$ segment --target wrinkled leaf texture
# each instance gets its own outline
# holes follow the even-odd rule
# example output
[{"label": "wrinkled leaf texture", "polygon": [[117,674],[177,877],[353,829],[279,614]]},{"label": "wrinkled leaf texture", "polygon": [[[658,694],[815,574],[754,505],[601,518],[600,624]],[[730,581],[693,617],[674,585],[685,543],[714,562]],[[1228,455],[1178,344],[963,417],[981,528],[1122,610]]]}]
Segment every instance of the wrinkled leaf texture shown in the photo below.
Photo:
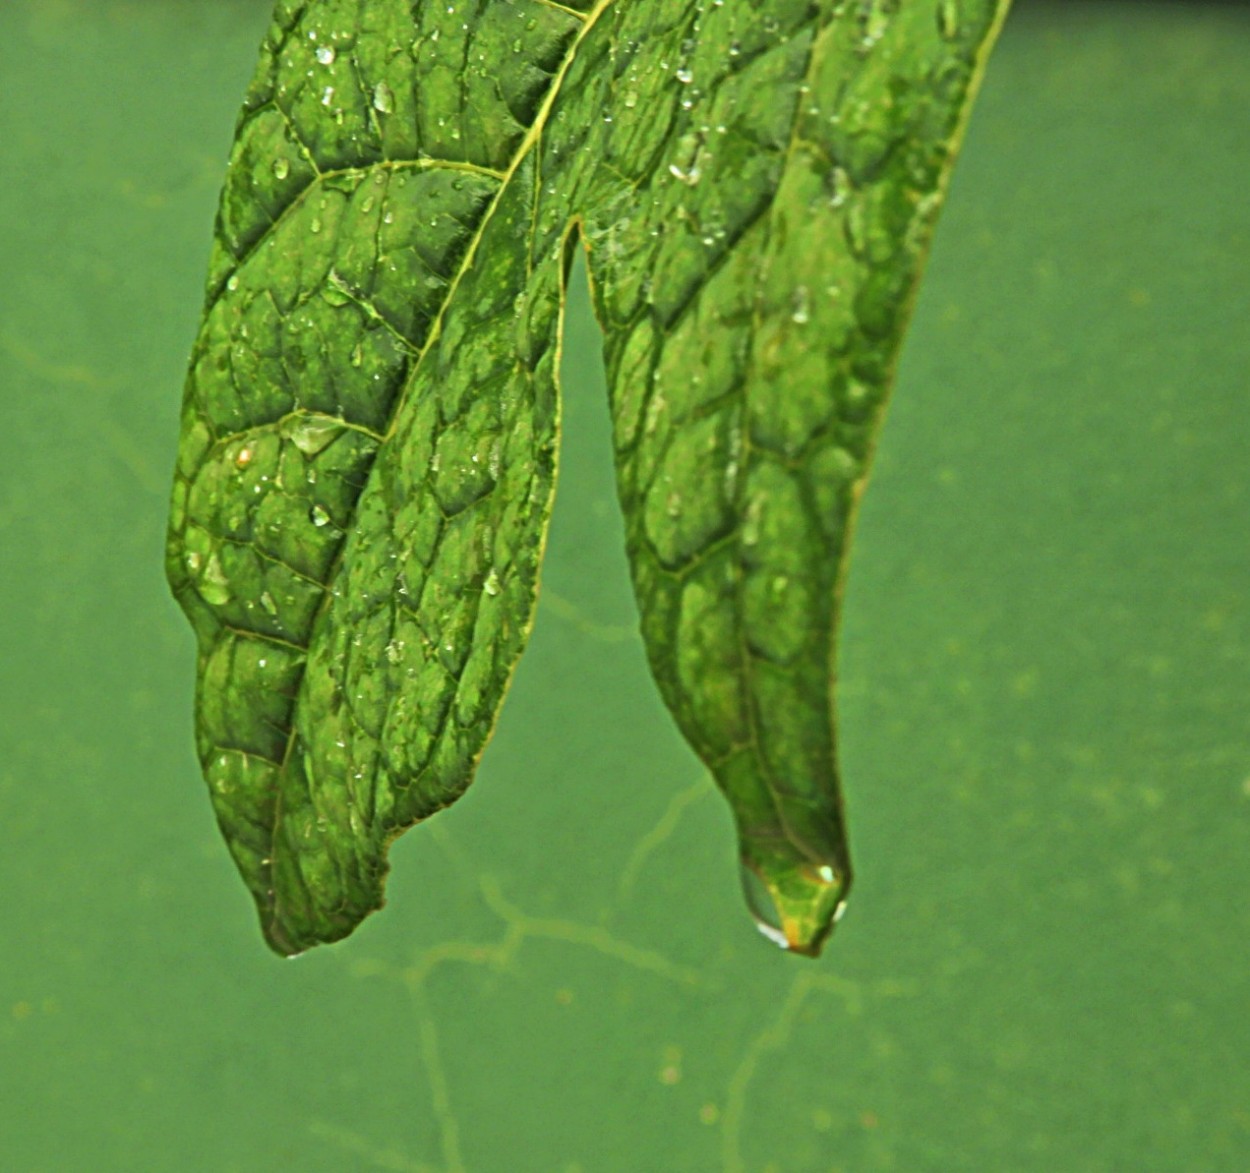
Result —
[{"label": "wrinkled leaf texture", "polygon": [[388,845],[397,834],[454,801],[470,782],[531,626],[556,467],[559,403],[556,381],[564,284],[576,243],[584,244],[605,348],[619,492],[647,656],[666,704],[733,806],[745,876],[769,935],[798,952],[816,953],[843,904],[851,876],[836,767],[833,715],[835,628],[848,538],[923,257],[969,104],[1006,0],[279,0],[238,125],[217,220],[204,315],[186,383],[167,561],[168,578],[198,637],[197,747],[219,823],[273,948],[284,955],[343,937],[382,902]]}]

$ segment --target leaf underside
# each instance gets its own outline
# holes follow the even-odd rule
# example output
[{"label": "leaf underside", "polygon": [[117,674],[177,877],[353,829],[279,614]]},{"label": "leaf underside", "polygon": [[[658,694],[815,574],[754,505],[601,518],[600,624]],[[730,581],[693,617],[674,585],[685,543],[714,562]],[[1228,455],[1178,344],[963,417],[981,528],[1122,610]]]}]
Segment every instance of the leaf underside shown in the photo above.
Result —
[{"label": "leaf underside", "polygon": [[835,631],[847,544],[919,272],[966,112],[1007,0],[457,0],[280,0],[239,120],[216,227],[204,316],[186,383],[167,560],[169,582],[198,635],[197,747],[219,823],[273,948],[284,955],[343,937],[382,902],[388,845],[398,833],[454,801],[470,782],[531,626],[554,480],[559,410],[556,382],[563,289],[574,242],[586,246],[596,312],[604,332],[619,490],[646,651],[666,704],[734,808],[746,881],[767,933],[797,952],[816,953],[843,904],[851,877],[836,764],[833,712]]}]

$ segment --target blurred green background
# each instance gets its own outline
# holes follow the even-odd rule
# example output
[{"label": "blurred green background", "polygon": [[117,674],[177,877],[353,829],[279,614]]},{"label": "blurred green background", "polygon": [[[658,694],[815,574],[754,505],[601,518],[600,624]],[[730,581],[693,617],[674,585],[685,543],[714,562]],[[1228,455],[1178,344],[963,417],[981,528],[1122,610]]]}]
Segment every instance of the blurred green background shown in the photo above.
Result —
[{"label": "blurred green background", "polygon": [[235,112],[268,17],[269,0],[6,0],[0,8],[0,258],[0,1168],[7,1172],[394,1170],[488,1173],[829,1173],[834,1170],[1243,1170],[1250,1167],[1250,394],[1250,7],[1223,4],[1019,3],[993,61],[935,248],[859,532],[846,616],[841,714],[857,885],[845,923],[818,964],[784,956],[755,934],[738,893],[731,821],[656,699],[636,636],[613,494],[601,367],[581,281],[570,309],[563,472],[537,630],[476,785],[462,803],[397,844],[388,907],[349,941],[285,963],[267,953],[210,814],[191,749],[192,639],[161,580],[163,531],[184,361],[196,328],[211,221]]}]

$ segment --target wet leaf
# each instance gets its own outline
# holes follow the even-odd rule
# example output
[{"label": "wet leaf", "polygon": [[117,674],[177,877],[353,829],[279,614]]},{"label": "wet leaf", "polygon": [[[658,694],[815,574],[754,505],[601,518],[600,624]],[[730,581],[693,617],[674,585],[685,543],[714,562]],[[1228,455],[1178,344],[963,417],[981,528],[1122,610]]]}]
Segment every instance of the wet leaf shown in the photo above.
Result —
[{"label": "wet leaf", "polygon": [[554,477],[559,408],[555,381],[564,282],[575,243],[586,245],[609,377],[619,487],[647,655],[669,709],[732,803],[749,895],[765,930],[793,950],[816,953],[842,906],[851,877],[834,755],[834,634],[848,538],[922,261],[964,119],[1006,0],[500,0],[431,4],[401,0],[280,0],[240,117],[218,216],[203,323],[189,366],[171,521],[167,574],[199,638],[198,747],[217,818],[274,949],[286,955],[345,935],[382,902],[387,848],[398,833],[452,802],[468,786],[530,628]]}]

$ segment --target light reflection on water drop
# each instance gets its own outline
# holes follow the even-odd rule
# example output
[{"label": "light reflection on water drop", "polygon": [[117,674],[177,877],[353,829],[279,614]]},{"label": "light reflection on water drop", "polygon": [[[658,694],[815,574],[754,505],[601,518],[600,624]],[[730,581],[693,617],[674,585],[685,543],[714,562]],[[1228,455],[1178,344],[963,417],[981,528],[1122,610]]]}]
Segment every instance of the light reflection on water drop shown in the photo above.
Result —
[{"label": "light reflection on water drop", "polygon": [[740,877],[748,908],[760,933],[780,948],[789,950],[789,942],[784,932],[771,896],[765,884],[755,872],[744,863],[740,863]]}]

